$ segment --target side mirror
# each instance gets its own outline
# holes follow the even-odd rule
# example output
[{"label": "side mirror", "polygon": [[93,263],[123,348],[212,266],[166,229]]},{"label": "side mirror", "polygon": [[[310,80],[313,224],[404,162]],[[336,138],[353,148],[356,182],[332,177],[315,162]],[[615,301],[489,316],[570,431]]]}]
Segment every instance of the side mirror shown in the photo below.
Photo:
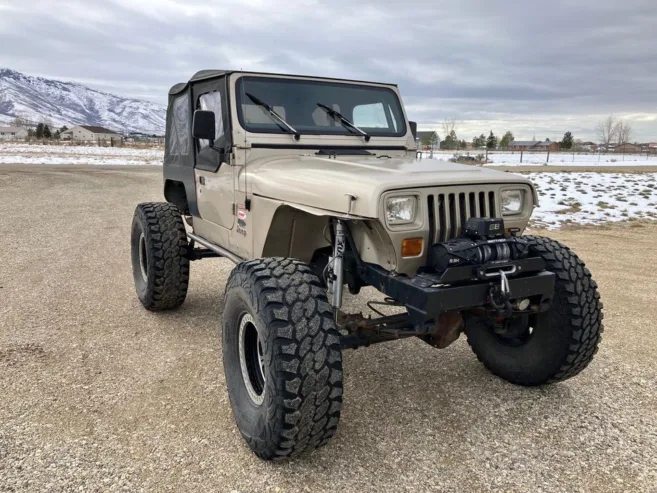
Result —
[{"label": "side mirror", "polygon": [[215,115],[213,111],[200,110],[196,110],[193,115],[192,130],[192,134],[194,138],[208,140],[212,143],[215,139]]},{"label": "side mirror", "polygon": [[413,136],[416,141],[417,139],[417,122],[411,121],[409,121],[409,125]]}]

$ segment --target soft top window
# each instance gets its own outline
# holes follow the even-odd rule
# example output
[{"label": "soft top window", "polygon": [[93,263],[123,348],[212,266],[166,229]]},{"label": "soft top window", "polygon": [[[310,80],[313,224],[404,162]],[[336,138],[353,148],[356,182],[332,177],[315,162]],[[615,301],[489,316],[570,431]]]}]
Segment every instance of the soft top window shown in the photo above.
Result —
[{"label": "soft top window", "polygon": [[403,136],[406,132],[403,114],[399,100],[395,92],[388,88],[351,83],[342,83],[293,79],[244,76],[237,81],[236,95],[238,102],[238,115],[240,123],[247,131],[259,133],[285,133],[284,129],[271,117],[266,109],[256,104],[250,95],[267,104],[290,125],[303,134],[353,135],[350,131],[321,109],[317,104],[322,104],[340,113],[347,119],[372,136]]},{"label": "soft top window", "polygon": [[[198,107],[202,110],[213,111],[215,115],[215,139],[219,139],[224,135],[223,127],[222,104],[222,97],[219,91],[213,91],[200,96],[198,103]],[[209,146],[210,142],[204,139],[199,139],[199,150]]]},{"label": "soft top window", "polygon": [[189,151],[189,95],[185,93],[172,101],[172,118],[170,130],[168,134],[168,149],[170,155],[187,155]]}]

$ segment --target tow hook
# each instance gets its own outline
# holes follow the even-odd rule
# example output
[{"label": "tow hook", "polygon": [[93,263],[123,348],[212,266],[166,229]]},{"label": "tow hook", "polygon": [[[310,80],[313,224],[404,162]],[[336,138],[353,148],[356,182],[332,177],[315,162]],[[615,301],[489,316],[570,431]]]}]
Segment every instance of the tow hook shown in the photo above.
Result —
[{"label": "tow hook", "polygon": [[513,312],[513,307],[510,301],[511,295],[509,287],[509,283],[505,273],[501,270],[499,271],[500,279],[500,284],[496,285],[492,284],[489,289],[489,301],[495,310],[498,318],[502,319],[510,317]]}]

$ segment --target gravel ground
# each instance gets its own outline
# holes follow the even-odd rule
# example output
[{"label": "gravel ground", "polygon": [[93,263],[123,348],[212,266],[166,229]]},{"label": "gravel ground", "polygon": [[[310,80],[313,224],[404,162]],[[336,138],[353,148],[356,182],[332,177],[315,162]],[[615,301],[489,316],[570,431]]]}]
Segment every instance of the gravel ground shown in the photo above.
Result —
[{"label": "gravel ground", "polygon": [[[654,303],[657,281],[650,266],[657,264],[657,225],[639,223],[549,233],[573,247],[586,261],[600,285],[606,313],[606,330],[600,352],[585,373],[564,383],[537,389],[518,388],[492,376],[478,363],[463,339],[442,352],[414,339],[345,353],[345,405],[337,437],[326,447],[292,463],[274,465],[261,462],[251,454],[234,426],[222,371],[219,331],[224,285],[232,265],[223,259],[193,264],[188,301],[176,312],[156,314],[143,310],[134,293],[129,256],[129,226],[137,202],[161,199],[161,174],[156,170],[0,168],[0,342],[0,491],[571,491],[657,491],[657,310]],[[350,308],[362,310],[370,292],[347,301]]]}]

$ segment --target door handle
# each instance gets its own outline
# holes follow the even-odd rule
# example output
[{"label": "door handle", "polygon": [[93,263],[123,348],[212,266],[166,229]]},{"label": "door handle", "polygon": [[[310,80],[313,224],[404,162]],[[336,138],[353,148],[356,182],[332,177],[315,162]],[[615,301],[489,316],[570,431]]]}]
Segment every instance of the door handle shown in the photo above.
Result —
[{"label": "door handle", "polygon": [[200,176],[199,178],[199,182],[201,185],[205,185],[205,178],[204,176]]}]

